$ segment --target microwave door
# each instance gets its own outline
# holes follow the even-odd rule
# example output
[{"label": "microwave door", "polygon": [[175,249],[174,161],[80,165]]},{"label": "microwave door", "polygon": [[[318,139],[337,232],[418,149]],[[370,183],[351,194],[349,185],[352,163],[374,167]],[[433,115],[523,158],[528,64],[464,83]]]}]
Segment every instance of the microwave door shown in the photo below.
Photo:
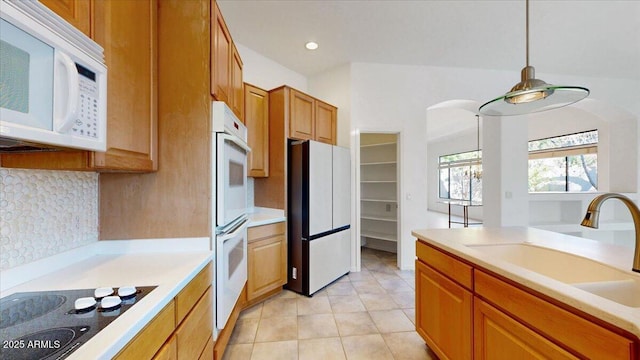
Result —
[{"label": "microwave door", "polygon": [[2,87],[0,94],[0,118],[3,122],[7,121],[21,126],[46,130],[53,130],[53,120],[54,68],[55,52],[53,48],[3,19],[0,19],[0,70],[0,83]]}]

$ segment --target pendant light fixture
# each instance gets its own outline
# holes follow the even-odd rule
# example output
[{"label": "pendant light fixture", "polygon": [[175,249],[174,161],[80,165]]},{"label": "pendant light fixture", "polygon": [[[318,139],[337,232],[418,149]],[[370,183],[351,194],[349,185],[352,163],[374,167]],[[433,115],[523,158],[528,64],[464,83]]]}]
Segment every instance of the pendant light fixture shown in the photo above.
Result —
[{"label": "pendant light fixture", "polygon": [[521,72],[521,81],[517,84],[507,93],[482,105],[479,109],[480,114],[490,116],[504,116],[519,115],[544,111],[559,108],[574,103],[583,99],[589,95],[589,90],[583,87],[575,86],[560,86],[548,84],[542,80],[535,78],[535,71],[534,67],[529,65],[529,0],[526,0],[526,65]]}]

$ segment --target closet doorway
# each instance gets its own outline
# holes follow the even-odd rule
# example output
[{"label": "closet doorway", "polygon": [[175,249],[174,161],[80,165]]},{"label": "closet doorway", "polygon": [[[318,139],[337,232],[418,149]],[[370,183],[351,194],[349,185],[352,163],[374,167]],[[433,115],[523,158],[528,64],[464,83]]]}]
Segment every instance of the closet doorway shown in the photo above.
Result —
[{"label": "closet doorway", "polygon": [[399,159],[399,137],[397,133],[360,133],[359,142],[359,164],[360,210],[359,214],[360,244],[361,248],[374,249],[396,254],[396,265],[399,248],[399,218],[400,212],[399,201],[400,172]]}]

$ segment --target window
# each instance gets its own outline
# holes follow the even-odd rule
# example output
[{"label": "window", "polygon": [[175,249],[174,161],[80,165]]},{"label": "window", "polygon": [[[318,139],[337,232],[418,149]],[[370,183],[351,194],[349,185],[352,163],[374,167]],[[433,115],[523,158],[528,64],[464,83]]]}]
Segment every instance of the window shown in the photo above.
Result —
[{"label": "window", "polygon": [[528,168],[529,192],[585,192],[597,190],[597,154],[598,130],[584,132],[537,140],[529,141],[529,163]]},{"label": "window", "polygon": [[444,199],[476,201],[481,203],[482,199],[482,151],[472,151],[463,153],[444,155],[439,157],[439,197]]}]

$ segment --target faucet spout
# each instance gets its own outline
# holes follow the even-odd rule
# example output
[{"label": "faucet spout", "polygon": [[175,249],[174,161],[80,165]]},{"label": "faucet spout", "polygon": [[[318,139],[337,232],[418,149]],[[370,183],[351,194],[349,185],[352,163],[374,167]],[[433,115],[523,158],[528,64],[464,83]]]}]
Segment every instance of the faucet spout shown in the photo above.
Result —
[{"label": "faucet spout", "polygon": [[602,204],[607,200],[612,198],[616,198],[622,201],[627,207],[631,213],[634,225],[635,233],[635,249],[632,270],[636,272],[640,272],[640,210],[636,204],[630,199],[622,194],[612,193],[606,193],[597,196],[592,200],[587,209],[587,211],[581,225],[592,228],[598,228],[599,218],[599,211]]}]

